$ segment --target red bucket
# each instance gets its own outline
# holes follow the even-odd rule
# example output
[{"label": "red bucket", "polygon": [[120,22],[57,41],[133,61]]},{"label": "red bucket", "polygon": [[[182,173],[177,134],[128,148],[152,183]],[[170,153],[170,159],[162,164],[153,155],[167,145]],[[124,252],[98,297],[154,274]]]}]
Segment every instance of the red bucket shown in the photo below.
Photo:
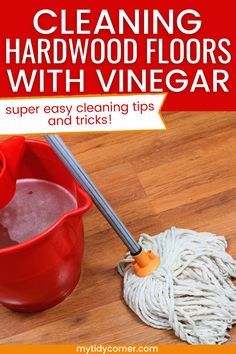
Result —
[{"label": "red bucket", "polygon": [[[80,275],[84,244],[84,238],[82,216],[91,207],[91,200],[87,193],[83,191],[47,143],[39,141],[29,140],[25,140],[25,148],[19,166],[17,166],[16,179],[23,179],[27,178],[40,179],[55,183],[63,187],[72,194],[77,201],[77,209],[64,214],[50,227],[30,240],[18,245],[6,248],[0,249],[0,303],[7,307],[17,311],[29,312],[40,311],[53,306],[57,304],[67,297],[75,287],[79,279]],[[11,159],[14,160],[14,153],[11,153]]]}]

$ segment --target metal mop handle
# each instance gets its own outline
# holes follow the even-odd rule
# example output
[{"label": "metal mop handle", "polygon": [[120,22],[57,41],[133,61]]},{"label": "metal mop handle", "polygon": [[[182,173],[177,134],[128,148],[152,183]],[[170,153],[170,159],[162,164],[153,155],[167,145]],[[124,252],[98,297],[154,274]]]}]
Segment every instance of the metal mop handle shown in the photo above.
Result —
[{"label": "metal mop handle", "polygon": [[125,226],[118,217],[112,208],[101,193],[94,184],[78,162],[67,147],[59,136],[55,134],[51,135],[46,135],[45,138],[51,146],[55,152],[74,177],[86,191],[90,196],[94,202],[97,207],[130,251],[133,256],[139,254],[142,250],[141,246],[136,242],[129,232]]}]

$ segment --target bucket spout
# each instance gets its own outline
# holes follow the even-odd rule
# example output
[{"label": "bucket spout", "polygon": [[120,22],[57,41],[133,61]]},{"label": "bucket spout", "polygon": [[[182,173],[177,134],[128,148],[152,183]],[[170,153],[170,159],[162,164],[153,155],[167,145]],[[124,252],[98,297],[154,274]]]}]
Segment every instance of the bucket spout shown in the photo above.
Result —
[{"label": "bucket spout", "polygon": [[6,140],[0,144],[0,208],[3,208],[12,198],[15,192],[16,186],[16,181],[19,168],[25,149],[25,138],[20,136],[15,136],[17,137],[12,137]]}]

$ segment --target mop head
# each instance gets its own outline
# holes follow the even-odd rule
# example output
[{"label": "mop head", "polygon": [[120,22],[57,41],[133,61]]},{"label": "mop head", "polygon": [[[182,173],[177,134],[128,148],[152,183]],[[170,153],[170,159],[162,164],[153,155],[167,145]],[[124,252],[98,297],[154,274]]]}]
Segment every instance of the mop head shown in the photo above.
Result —
[{"label": "mop head", "polygon": [[118,263],[118,271],[124,278],[124,298],[129,307],[148,325],[160,329],[173,329],[176,335],[186,342],[193,344],[217,344],[224,343],[229,337],[228,329],[236,322],[236,288],[231,279],[236,277],[236,261],[225,251],[227,244],[224,237],[204,232],[199,233],[189,230],[174,228],[152,237],[145,234],[141,235],[139,242],[144,250],[150,249],[160,257],[160,266],[151,274],[145,277],[137,277],[131,266],[132,257],[129,253]]}]

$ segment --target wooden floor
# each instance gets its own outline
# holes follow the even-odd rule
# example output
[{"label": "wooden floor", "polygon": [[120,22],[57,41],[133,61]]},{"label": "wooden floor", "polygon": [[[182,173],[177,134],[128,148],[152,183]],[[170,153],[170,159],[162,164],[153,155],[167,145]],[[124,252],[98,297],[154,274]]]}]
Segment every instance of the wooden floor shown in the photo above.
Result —
[{"label": "wooden floor", "polygon": [[[201,112],[195,113],[179,112],[163,114],[168,130],[161,132],[155,132],[80,134],[65,134],[63,138],[136,238],[143,231],[152,235],[160,232],[173,225],[225,235],[229,243],[229,250],[236,258],[236,112]],[[117,261],[124,256],[126,249],[95,207],[84,217],[86,246],[82,277],[76,289],[68,299],[51,310],[35,314],[19,314],[0,307],[0,343],[161,343],[181,343],[172,331],[158,330],[146,326],[128,309],[122,298],[122,280],[116,270]],[[236,343],[236,328],[234,328],[229,343]]]}]

